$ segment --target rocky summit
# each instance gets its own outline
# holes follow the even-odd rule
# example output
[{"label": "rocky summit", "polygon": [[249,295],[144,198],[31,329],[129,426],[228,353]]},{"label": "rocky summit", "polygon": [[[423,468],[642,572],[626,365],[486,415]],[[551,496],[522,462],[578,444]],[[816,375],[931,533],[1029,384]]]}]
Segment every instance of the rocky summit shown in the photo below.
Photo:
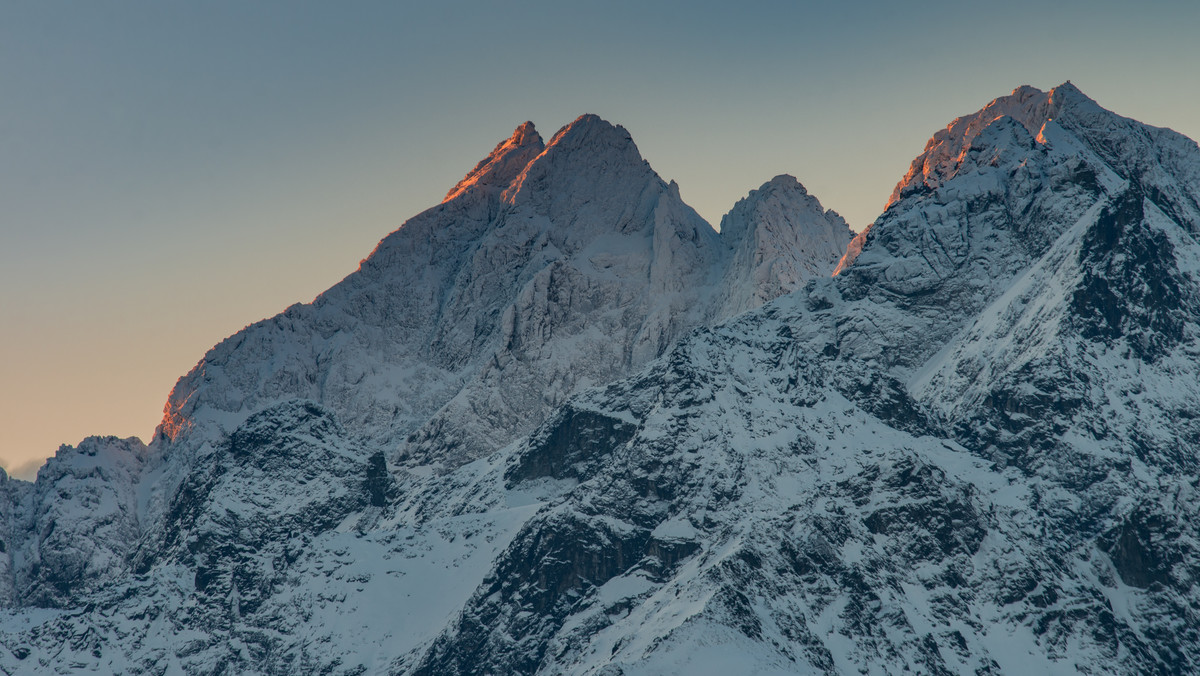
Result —
[{"label": "rocky summit", "polygon": [[937,132],[897,186],[883,214],[857,237],[789,175],[752,190],[713,230],[645,163],[625,129],[586,114],[546,141],[525,122],[434,206],[386,237],[356,272],[315,300],[247,328],[213,348],[170,394],[159,435],[149,443],[93,437],[52,457],[34,482],[0,481],[0,670],[7,673],[360,674],[1187,674],[1200,672],[1200,162],[1195,141],[1108,112],[1068,82],[1047,92],[1024,86]]}]

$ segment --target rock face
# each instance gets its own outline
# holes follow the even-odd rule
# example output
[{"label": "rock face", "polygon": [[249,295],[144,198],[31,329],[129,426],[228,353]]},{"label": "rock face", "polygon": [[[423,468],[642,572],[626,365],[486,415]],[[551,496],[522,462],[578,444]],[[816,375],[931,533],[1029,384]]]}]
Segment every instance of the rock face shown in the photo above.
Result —
[{"label": "rock face", "polygon": [[757,307],[777,297],[799,289],[810,279],[828,276],[841,258],[854,234],[844,220],[835,211],[827,210],[791,175],[779,175],[742,200],[721,220],[721,234],[734,251],[719,292],[716,313],[720,319]]},{"label": "rock face", "polygon": [[0,485],[0,492],[9,498],[3,508],[8,526],[0,559],[4,564],[2,597],[11,605],[62,607],[77,605],[80,596],[121,578],[128,572],[128,559],[140,536],[137,485],[148,450],[137,438],[89,437],[76,447],[64,446],[39,471],[37,481],[32,485],[6,478]]},{"label": "rock face", "polygon": [[[4,557],[14,606],[0,623],[0,669],[15,673],[85,670],[131,673],[660,674],[723,673],[1182,674],[1200,671],[1200,459],[1200,147],[1182,136],[1118,117],[1067,84],[1045,93],[1024,86],[936,134],[871,228],[851,245],[835,277],[825,276],[850,233],[789,177],[776,178],[735,207],[717,236],[640,162],[624,130],[585,116],[542,147],[530,126],[522,126],[434,209],[409,222],[338,288],[219,345],[177,388],[161,440],[132,457],[136,537],[116,537],[124,563],[109,577],[86,574],[30,585],[26,554]],[[7,552],[29,552],[50,474],[36,484],[3,482]],[[428,261],[431,282],[401,295],[412,256]],[[413,394],[400,414],[384,382]],[[336,376],[364,363],[360,380]],[[542,398],[522,399],[540,381]]]}]

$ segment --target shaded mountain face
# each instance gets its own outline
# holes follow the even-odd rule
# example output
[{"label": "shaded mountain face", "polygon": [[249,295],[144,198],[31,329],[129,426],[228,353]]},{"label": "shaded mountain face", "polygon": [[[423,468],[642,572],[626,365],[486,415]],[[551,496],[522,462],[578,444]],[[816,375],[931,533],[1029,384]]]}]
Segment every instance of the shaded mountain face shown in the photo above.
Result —
[{"label": "shaded mountain face", "polygon": [[842,217],[832,210],[827,210],[791,175],[779,175],[739,201],[722,220],[720,228],[722,237],[732,248],[732,257],[725,271],[714,307],[715,318],[723,319],[757,307],[777,297],[801,288],[808,280],[828,276],[845,252],[853,233]]},{"label": "shaded mountain face", "polygon": [[[1199,435],[1200,149],[1188,138],[1114,115],[1068,84],[1045,93],[1025,86],[938,132],[898,186],[886,211],[845,252],[836,276],[804,281],[806,265],[831,267],[850,233],[789,177],[777,177],[738,204],[714,234],[640,160],[623,130],[585,116],[543,145],[524,125],[435,207],[386,239],[357,273],[308,306],[299,306],[220,345],[177,388],[163,431],[132,484],[139,526],[114,579],[79,578],[67,585],[62,610],[16,609],[1,622],[0,669],[31,674],[55,665],[131,673],[662,674],[730,673],[1179,674],[1200,671]],[[30,539],[28,485],[8,481],[5,523],[14,542]],[[620,354],[607,379],[553,380],[556,367],[597,374]],[[335,398],[327,385],[364,362],[362,376]],[[385,412],[398,381],[411,418]],[[530,405],[521,394],[536,381],[555,394]],[[430,262],[428,279],[404,270],[413,256]]]},{"label": "shaded mountain face", "polygon": [[4,597],[6,607],[24,605],[55,607],[77,606],[80,596],[121,578],[139,534],[137,486],[148,450],[137,438],[89,437],[76,447],[64,446],[40,469],[34,485],[4,477],[0,490],[5,499],[0,514],[4,519],[4,546],[0,548],[0,597]]}]

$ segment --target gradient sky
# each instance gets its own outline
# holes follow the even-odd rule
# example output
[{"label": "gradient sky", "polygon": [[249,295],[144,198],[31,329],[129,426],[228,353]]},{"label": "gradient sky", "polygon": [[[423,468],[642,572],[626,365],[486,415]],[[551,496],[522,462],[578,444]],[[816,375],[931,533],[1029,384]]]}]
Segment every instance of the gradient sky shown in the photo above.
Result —
[{"label": "gradient sky", "polygon": [[59,446],[93,434],[150,437],[170,388],[213,344],[251,322],[313,297],[355,269],[380,238],[440,199],[473,165],[524,120],[534,120],[544,137],[586,111],[625,126],[660,176],[679,181],[683,197],[715,225],[736,200],[778,173],[791,173],[859,230],[877,216],[894,185],[934,130],[1024,83],[1047,89],[1069,79],[1108,109],[1200,139],[1200,4],[1191,0],[1148,2],[794,2],[357,2],[40,2],[0,3],[0,464],[24,478]]}]

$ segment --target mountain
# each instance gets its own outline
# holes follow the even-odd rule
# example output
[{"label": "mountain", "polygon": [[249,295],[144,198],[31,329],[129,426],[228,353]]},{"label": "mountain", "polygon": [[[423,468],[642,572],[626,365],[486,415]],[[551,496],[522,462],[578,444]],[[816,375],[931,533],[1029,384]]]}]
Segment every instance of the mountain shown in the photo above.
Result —
[{"label": "mountain", "polygon": [[[0,656],[0,669],[36,671],[66,662],[137,673],[170,664],[187,672],[330,669],[358,658],[370,663],[415,647],[446,621],[430,622],[429,612],[451,614],[471,592],[452,573],[466,559],[480,577],[501,547],[453,546],[461,530],[513,529],[536,510],[533,497],[497,518],[462,515],[496,505],[497,491],[477,492],[474,478],[500,448],[533,428],[575,391],[622,377],[662,354],[689,331],[759,305],[833,269],[830,252],[844,248],[853,233],[788,176],[750,193],[726,234],[713,231],[642,159],[626,130],[585,114],[544,143],[530,122],[522,125],[449,191],[444,201],[387,236],[353,274],[315,300],[245,329],[216,346],[174,387],[157,436],[148,448],[135,440],[93,439],[59,450],[33,485],[4,480],[0,599],[13,610],[14,653]],[[367,605],[331,603],[365,591],[378,600],[377,612],[394,620],[397,595],[420,594],[424,600],[408,625],[415,634],[381,649],[383,624],[366,631],[349,623]],[[396,584],[410,569],[378,566],[412,543],[397,536],[420,531],[423,554],[402,553],[423,572]],[[334,639],[344,652],[305,647]],[[335,569],[369,565],[346,578]],[[790,251],[791,242],[806,242],[806,252]],[[84,603],[107,610],[79,614]]]},{"label": "mountain", "polygon": [[[735,238],[718,234],[680,199],[678,189],[659,178],[640,155],[626,130],[587,114],[562,129],[545,145],[531,123],[524,123],[448,193],[442,204],[413,218],[380,243],[357,271],[308,305],[296,305],[276,317],[246,328],[215,347],[175,388],[168,400],[161,431],[171,452],[221,440],[253,412],[294,397],[329,405],[353,437],[410,464],[438,464],[449,469],[488,453],[534,427],[546,412],[580,387],[609,381],[656,357],[691,328],[741,312],[827,271],[828,251],[842,248],[852,233],[835,217],[840,230],[824,224],[822,207],[812,198],[790,206],[794,224],[776,207],[740,206]],[[730,270],[734,262],[762,251],[771,257],[766,271]],[[724,294],[739,293],[747,298],[710,307],[718,281]],[[808,239],[812,254],[781,255],[796,239]]]},{"label": "mountain", "polygon": [[[1200,671],[1200,422],[1200,149],[1191,139],[1109,113],[1069,83],[1044,92],[1025,86],[936,132],[869,230],[855,238],[790,177],[776,177],[733,208],[717,235],[644,165],[624,130],[585,115],[542,146],[531,126],[522,126],[437,206],[388,237],[356,273],[313,303],[254,326],[216,348],[175,388],[161,436],[148,447],[109,438],[62,449],[35,484],[0,482],[12,607],[0,622],[0,669],[13,673],[96,670],[115,673],[546,674],[1185,674]],[[39,560],[61,561],[69,574],[31,572]],[[79,497],[54,511],[58,489]]]},{"label": "mountain", "polygon": [[398,663],[400,672],[636,674],[687,673],[1026,673],[1185,674],[1200,670],[1199,553],[1194,525],[1200,511],[1196,423],[1200,248],[1197,242],[1200,150],[1190,139],[1106,112],[1068,83],[1047,93],[1023,87],[939,131],[836,276],[688,339],[638,376],[579,396],[570,405],[590,422],[584,433],[562,434],[549,427],[512,451],[507,488],[569,480],[521,530],[458,616],[423,655]]},{"label": "mountain", "polygon": [[[688,330],[752,306],[751,302],[715,304],[717,289],[726,294],[757,280],[727,274],[738,248],[750,245],[746,237],[729,243],[681,201],[677,187],[661,180],[641,157],[628,132],[593,115],[583,115],[544,143],[530,122],[520,126],[457,184],[440,205],[418,215],[384,239],[355,273],[313,301],[248,327],[215,347],[172,390],[149,464],[146,543],[164,541],[172,502],[196,471],[217,462],[225,439],[252,414],[297,398],[327,406],[365,457],[381,452],[389,464],[446,471],[488,454],[534,428],[548,411],[580,388],[612,381],[658,356]],[[745,298],[779,295],[815,274],[822,266],[800,256],[775,264],[786,283],[763,279],[764,289],[741,292]],[[792,237],[809,222],[759,224],[779,217],[777,212],[754,216],[758,246],[772,247],[772,239]],[[804,234],[828,248],[843,247],[850,231]],[[804,207],[823,213],[815,199]]]}]

